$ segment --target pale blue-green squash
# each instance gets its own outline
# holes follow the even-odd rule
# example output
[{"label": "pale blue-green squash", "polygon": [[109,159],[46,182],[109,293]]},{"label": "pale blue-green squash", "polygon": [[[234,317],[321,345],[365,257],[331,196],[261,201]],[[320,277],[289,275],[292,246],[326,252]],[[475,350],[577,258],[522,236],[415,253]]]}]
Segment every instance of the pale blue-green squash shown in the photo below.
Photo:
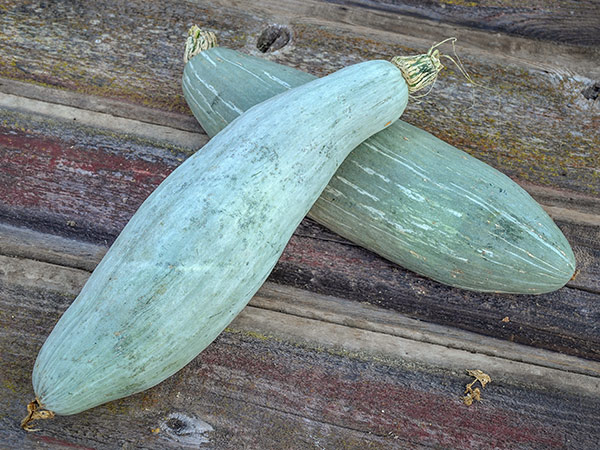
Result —
[{"label": "pale blue-green squash", "polygon": [[364,140],[399,118],[408,99],[407,87],[399,70],[387,61],[371,61],[350,67],[276,96],[250,109],[226,127],[205,146],[182,164],[150,195],[131,219],[89,279],[76,299],[60,319],[40,351],[32,374],[37,407],[64,415],[73,414],[106,402],[144,390],[162,381],[183,367],[206,347],[242,309],[268,276],[293,232],[349,152]]},{"label": "pale blue-green squash", "polygon": [[[569,243],[545,211],[521,188],[505,175],[426,132],[400,120],[358,146],[344,162],[309,213],[309,217],[348,239],[369,249],[406,268],[443,283],[471,290],[526,294],[538,294],[555,290],[563,286],[574,274],[575,260]],[[193,113],[209,136],[213,136],[243,111],[275,95],[315,79],[315,77],[297,70],[231,50],[217,47],[201,52],[186,64],[183,76],[183,93]],[[296,126],[302,129],[304,125],[298,120]]]}]

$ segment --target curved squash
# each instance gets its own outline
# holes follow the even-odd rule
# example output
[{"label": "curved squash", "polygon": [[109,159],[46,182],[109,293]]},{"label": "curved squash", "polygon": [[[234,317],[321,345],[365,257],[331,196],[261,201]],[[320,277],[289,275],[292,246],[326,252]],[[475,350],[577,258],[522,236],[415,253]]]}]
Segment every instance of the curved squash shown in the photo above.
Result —
[{"label": "curved squash", "polygon": [[362,141],[398,118],[404,110],[408,96],[407,86],[400,71],[388,61],[372,61],[349,67],[263,102],[235,120],[204,147],[175,170],[146,200],[131,219],[89,279],[79,295],[58,322],[38,355],[33,372],[33,383],[38,402],[30,408],[42,407],[59,414],[73,414],[103,403],[147,389],[178,371],[210,343],[240,311],[265,280],[295,229],[348,153]]},{"label": "curved squash", "polygon": [[[422,130],[401,121],[397,121],[359,146],[344,162],[309,213],[310,217],[342,236],[369,249],[406,268],[443,283],[470,290],[526,294],[539,294],[560,288],[572,277],[575,267],[574,255],[566,239],[543,209],[519,186],[500,172]],[[315,79],[312,75],[271,62],[224,48],[212,48],[199,53],[186,64],[183,76],[183,93],[193,113],[209,136],[213,136],[243,111],[275,95]],[[305,129],[299,121],[296,126]]]}]

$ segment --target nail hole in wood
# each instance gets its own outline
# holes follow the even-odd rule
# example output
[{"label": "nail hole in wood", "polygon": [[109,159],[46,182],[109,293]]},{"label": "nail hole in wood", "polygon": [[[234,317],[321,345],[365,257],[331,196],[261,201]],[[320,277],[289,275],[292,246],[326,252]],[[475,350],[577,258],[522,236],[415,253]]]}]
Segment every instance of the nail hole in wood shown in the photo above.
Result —
[{"label": "nail hole in wood", "polygon": [[581,92],[584,97],[589,100],[597,100],[600,95],[600,82],[595,82],[595,83],[591,85],[586,88]]},{"label": "nail hole in wood", "polygon": [[187,426],[185,422],[178,418],[172,418],[168,419],[166,423],[169,428],[175,433],[177,434],[181,434],[186,430]]},{"label": "nail hole in wood", "polygon": [[270,25],[262,31],[258,39],[257,46],[258,50],[264,53],[279,50],[289,43],[291,39],[291,32],[287,27],[279,25]]}]

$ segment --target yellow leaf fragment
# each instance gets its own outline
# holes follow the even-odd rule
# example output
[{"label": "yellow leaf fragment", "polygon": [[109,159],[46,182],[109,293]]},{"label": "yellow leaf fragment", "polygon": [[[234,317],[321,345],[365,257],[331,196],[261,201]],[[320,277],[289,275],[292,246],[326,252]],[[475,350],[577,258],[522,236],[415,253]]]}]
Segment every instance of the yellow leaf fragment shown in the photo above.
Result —
[{"label": "yellow leaf fragment", "polygon": [[481,401],[481,391],[479,387],[473,388],[473,385],[478,381],[481,385],[481,390],[491,381],[491,377],[480,370],[467,370],[467,373],[476,379],[467,385],[466,384],[465,395],[462,399],[465,405],[469,406],[475,401]]},{"label": "yellow leaf fragment", "polygon": [[477,381],[479,381],[483,388],[487,383],[491,382],[491,377],[480,370],[467,370],[468,374],[476,379],[471,385]]}]

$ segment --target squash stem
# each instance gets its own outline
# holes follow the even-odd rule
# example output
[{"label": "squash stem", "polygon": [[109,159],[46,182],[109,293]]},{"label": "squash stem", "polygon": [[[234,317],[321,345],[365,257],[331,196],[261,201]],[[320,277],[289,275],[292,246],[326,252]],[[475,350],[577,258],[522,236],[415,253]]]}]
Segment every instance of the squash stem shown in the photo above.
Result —
[{"label": "squash stem", "polygon": [[184,62],[186,63],[194,56],[201,52],[217,46],[217,39],[215,33],[207,30],[203,30],[194,24],[188,32],[184,54]]},{"label": "squash stem", "polygon": [[438,76],[438,74],[444,67],[440,61],[440,51],[436,48],[440,43],[431,47],[426,54],[406,56],[396,56],[390,60],[401,72],[407,84],[408,88],[409,94],[413,94],[428,86],[433,86]]},{"label": "squash stem", "polygon": [[26,417],[21,421],[21,427],[25,430],[31,432],[38,431],[38,429],[32,429],[32,422],[36,420],[50,419],[55,416],[54,412],[47,410],[43,410],[40,401],[36,398],[27,405],[27,409],[28,413]]},{"label": "squash stem", "polygon": [[[422,98],[429,94],[437,78],[439,73],[444,67],[440,61],[441,58],[446,58],[456,65],[459,70],[469,83],[486,88],[474,81],[464,67],[456,51],[455,44],[457,38],[451,37],[433,45],[426,54],[405,56],[396,56],[390,61],[399,68],[403,75],[408,86],[409,94],[414,98]],[[447,42],[451,42],[455,58],[441,53],[437,48]],[[418,96],[411,95],[430,85],[430,89],[424,94]]]}]

